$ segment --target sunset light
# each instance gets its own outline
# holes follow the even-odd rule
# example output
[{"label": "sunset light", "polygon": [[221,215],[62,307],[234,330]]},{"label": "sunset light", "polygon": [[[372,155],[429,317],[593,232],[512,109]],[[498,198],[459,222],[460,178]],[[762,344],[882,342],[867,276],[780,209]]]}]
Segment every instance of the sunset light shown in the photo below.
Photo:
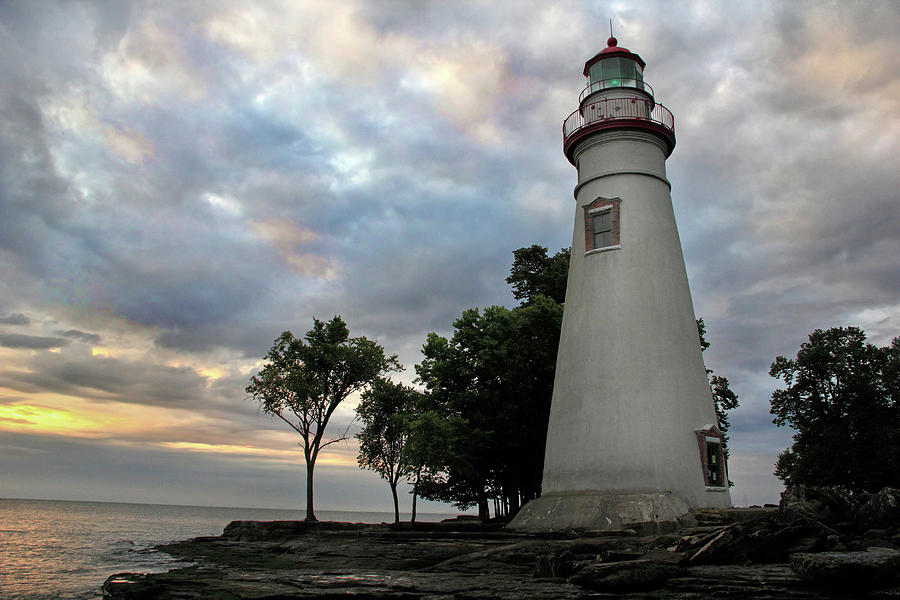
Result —
[{"label": "sunset light", "polygon": [[[117,420],[96,414],[92,415],[80,414],[62,409],[37,405],[19,404],[0,405],[0,430],[19,432],[28,431],[35,433],[64,434],[76,437],[99,437],[105,432],[114,430]],[[120,426],[124,421],[118,420]]]},{"label": "sunset light", "polygon": [[[214,444],[191,442],[164,442],[159,445],[166,448],[196,452],[229,455],[237,457],[256,458],[284,461],[295,464],[302,460],[302,449],[296,446],[291,450],[223,444]],[[323,465],[350,467],[357,467],[355,449],[350,453],[341,449],[330,449],[321,454],[316,464]]]}]

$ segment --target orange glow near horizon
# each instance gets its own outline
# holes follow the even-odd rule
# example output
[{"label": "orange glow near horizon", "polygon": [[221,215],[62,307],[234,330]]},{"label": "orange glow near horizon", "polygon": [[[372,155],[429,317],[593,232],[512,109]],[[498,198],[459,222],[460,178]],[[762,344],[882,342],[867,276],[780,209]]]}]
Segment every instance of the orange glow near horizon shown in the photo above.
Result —
[{"label": "orange glow near horizon", "polygon": [[[260,459],[294,463],[303,462],[302,450],[295,444],[300,439],[286,431],[269,431],[261,439],[256,431],[249,431],[246,439],[230,439],[228,443],[217,443],[209,429],[209,419],[198,413],[186,414],[181,410],[155,406],[146,406],[112,402],[97,402],[87,399],[56,394],[42,394],[26,398],[6,396],[7,404],[0,404],[0,432],[22,433],[99,440],[112,444],[143,445],[190,453],[216,454],[237,459]],[[351,439],[348,444],[328,447],[318,458],[317,464],[342,467],[356,466],[357,444]],[[4,390],[0,389],[0,402],[4,400]]]},{"label": "orange glow near horizon", "polygon": [[235,455],[241,455],[274,459],[282,459],[296,461],[298,455],[298,451],[278,450],[245,445],[223,444],[214,444],[198,442],[180,442],[163,442],[159,444],[162,447],[179,450],[188,450],[194,452],[213,453]]},{"label": "orange glow near horizon", "polygon": [[0,406],[0,430],[11,431],[26,431],[40,433],[60,434],[77,437],[101,437],[108,431],[123,425],[120,418],[82,412],[75,412],[61,408],[36,404],[17,403]]},{"label": "orange glow near horizon", "polygon": [[[303,458],[301,449],[283,450],[245,445],[223,444],[214,444],[191,442],[164,442],[158,445],[163,447],[178,450],[187,450],[193,452],[211,453],[279,460],[295,463]],[[342,466],[356,466],[356,461],[351,457],[339,452],[330,452],[326,449],[317,460],[317,465]]]},{"label": "orange glow near horizon", "polygon": [[7,393],[0,388],[0,430],[21,433],[60,435],[81,438],[116,438],[133,439],[152,434],[176,424],[183,424],[187,421],[182,413],[162,407],[148,406],[109,401],[100,401],[74,396],[52,393],[33,394],[26,398]]}]

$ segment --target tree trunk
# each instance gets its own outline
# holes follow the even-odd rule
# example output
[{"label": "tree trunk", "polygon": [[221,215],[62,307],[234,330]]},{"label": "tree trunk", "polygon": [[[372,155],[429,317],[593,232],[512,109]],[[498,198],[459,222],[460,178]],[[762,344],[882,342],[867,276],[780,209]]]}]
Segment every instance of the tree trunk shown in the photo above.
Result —
[{"label": "tree trunk", "polygon": [[521,498],[518,493],[514,493],[511,502],[509,517],[515,517],[515,516],[524,504],[521,500]]},{"label": "tree trunk", "polygon": [[478,516],[479,520],[483,521],[487,521],[490,519],[490,515],[488,501],[486,494],[482,493],[478,499]]},{"label": "tree trunk", "polygon": [[307,459],[306,498],[307,502],[306,507],[306,521],[318,521],[314,513],[313,490],[313,475],[315,462],[313,460]]},{"label": "tree trunk", "polygon": [[397,482],[389,482],[393,499],[395,520],[394,522],[395,524],[400,522],[399,511],[398,499],[397,492]]},{"label": "tree trunk", "polygon": [[416,520],[417,498],[418,488],[421,469],[416,472],[416,479],[413,485],[412,500],[411,517],[410,522],[415,524]]}]

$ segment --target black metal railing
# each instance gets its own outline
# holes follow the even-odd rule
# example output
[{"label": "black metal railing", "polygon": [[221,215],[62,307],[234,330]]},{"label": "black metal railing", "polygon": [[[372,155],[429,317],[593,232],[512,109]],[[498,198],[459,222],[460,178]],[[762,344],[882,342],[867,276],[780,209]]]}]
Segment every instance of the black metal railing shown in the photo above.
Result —
[{"label": "black metal railing", "polygon": [[665,106],[643,98],[605,98],[586,104],[580,109],[575,111],[563,121],[563,135],[565,140],[581,129],[591,125],[612,122],[616,120],[630,120],[647,121],[659,124],[674,133],[674,116]]}]

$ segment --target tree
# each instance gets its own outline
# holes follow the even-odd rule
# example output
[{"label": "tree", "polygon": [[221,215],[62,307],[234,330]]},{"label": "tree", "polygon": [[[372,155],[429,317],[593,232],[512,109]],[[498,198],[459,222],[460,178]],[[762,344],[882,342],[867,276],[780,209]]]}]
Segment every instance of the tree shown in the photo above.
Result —
[{"label": "tree", "polygon": [[400,479],[415,472],[416,465],[411,462],[408,444],[411,431],[410,425],[422,394],[415,389],[378,377],[362,395],[362,399],[356,410],[357,414],[363,425],[362,431],[356,436],[359,442],[358,462],[361,467],[375,471],[389,483],[394,504],[395,523],[400,523],[397,486]]},{"label": "tree", "polygon": [[[714,374],[713,370],[706,368],[708,379],[714,402],[715,412],[719,428],[725,435],[730,427],[728,411],[735,409],[739,404],[738,395],[731,390],[728,379]],[[701,348],[703,353],[711,346],[705,337],[706,329],[704,319],[701,317],[696,320]],[[728,436],[723,435],[723,448],[726,458],[730,455],[727,445]]]},{"label": "tree", "polygon": [[265,412],[281,419],[301,436],[306,468],[306,521],[315,521],[313,497],[313,478],[315,464],[321,449],[347,438],[346,434],[326,441],[324,436],[327,425],[336,408],[352,393],[362,390],[376,378],[390,371],[400,370],[396,356],[386,356],[380,345],[364,337],[350,338],[348,327],[339,315],[327,322],[314,319],[314,327],[307,332],[304,339],[295,338],[290,331],[283,332],[277,339],[265,358],[266,363],[252,379],[246,390]]},{"label": "tree", "polygon": [[434,409],[429,395],[421,394],[413,410],[407,413],[406,425],[409,433],[405,448],[410,470],[407,480],[412,486],[411,523],[416,521],[417,498],[422,493],[423,481],[432,481],[439,478],[441,469],[444,463],[442,458],[447,455],[448,441],[454,432],[454,424],[443,417],[439,410]]},{"label": "tree", "polygon": [[530,305],[540,295],[550,298],[559,304],[564,304],[570,257],[570,248],[564,248],[552,256],[548,256],[548,249],[539,245],[533,245],[526,248],[520,248],[513,251],[514,259],[510,273],[506,280],[513,288],[513,295],[517,300],[521,300],[523,305]]},{"label": "tree", "polygon": [[552,299],[538,295],[530,304],[511,309],[499,306],[466,310],[454,323],[454,334],[449,340],[432,332],[423,348],[424,359],[416,368],[419,379],[425,386],[432,409],[442,417],[450,431],[433,450],[436,457],[421,485],[423,497],[453,502],[462,509],[477,504],[481,518],[487,518],[490,499],[496,500],[495,513],[514,514],[521,504],[540,495],[544,448],[563,307]]},{"label": "tree", "polygon": [[775,474],[787,484],[834,485],[870,491],[900,484],[900,397],[897,377],[900,372],[900,338],[895,338],[891,346],[880,348],[867,342],[866,333],[855,327],[840,327],[827,330],[816,329],[801,346],[794,360],[779,355],[771,365],[770,375],[783,381],[786,387],[773,392],[771,402],[772,421],[779,426],[788,425],[794,429],[793,444],[778,457]]}]

